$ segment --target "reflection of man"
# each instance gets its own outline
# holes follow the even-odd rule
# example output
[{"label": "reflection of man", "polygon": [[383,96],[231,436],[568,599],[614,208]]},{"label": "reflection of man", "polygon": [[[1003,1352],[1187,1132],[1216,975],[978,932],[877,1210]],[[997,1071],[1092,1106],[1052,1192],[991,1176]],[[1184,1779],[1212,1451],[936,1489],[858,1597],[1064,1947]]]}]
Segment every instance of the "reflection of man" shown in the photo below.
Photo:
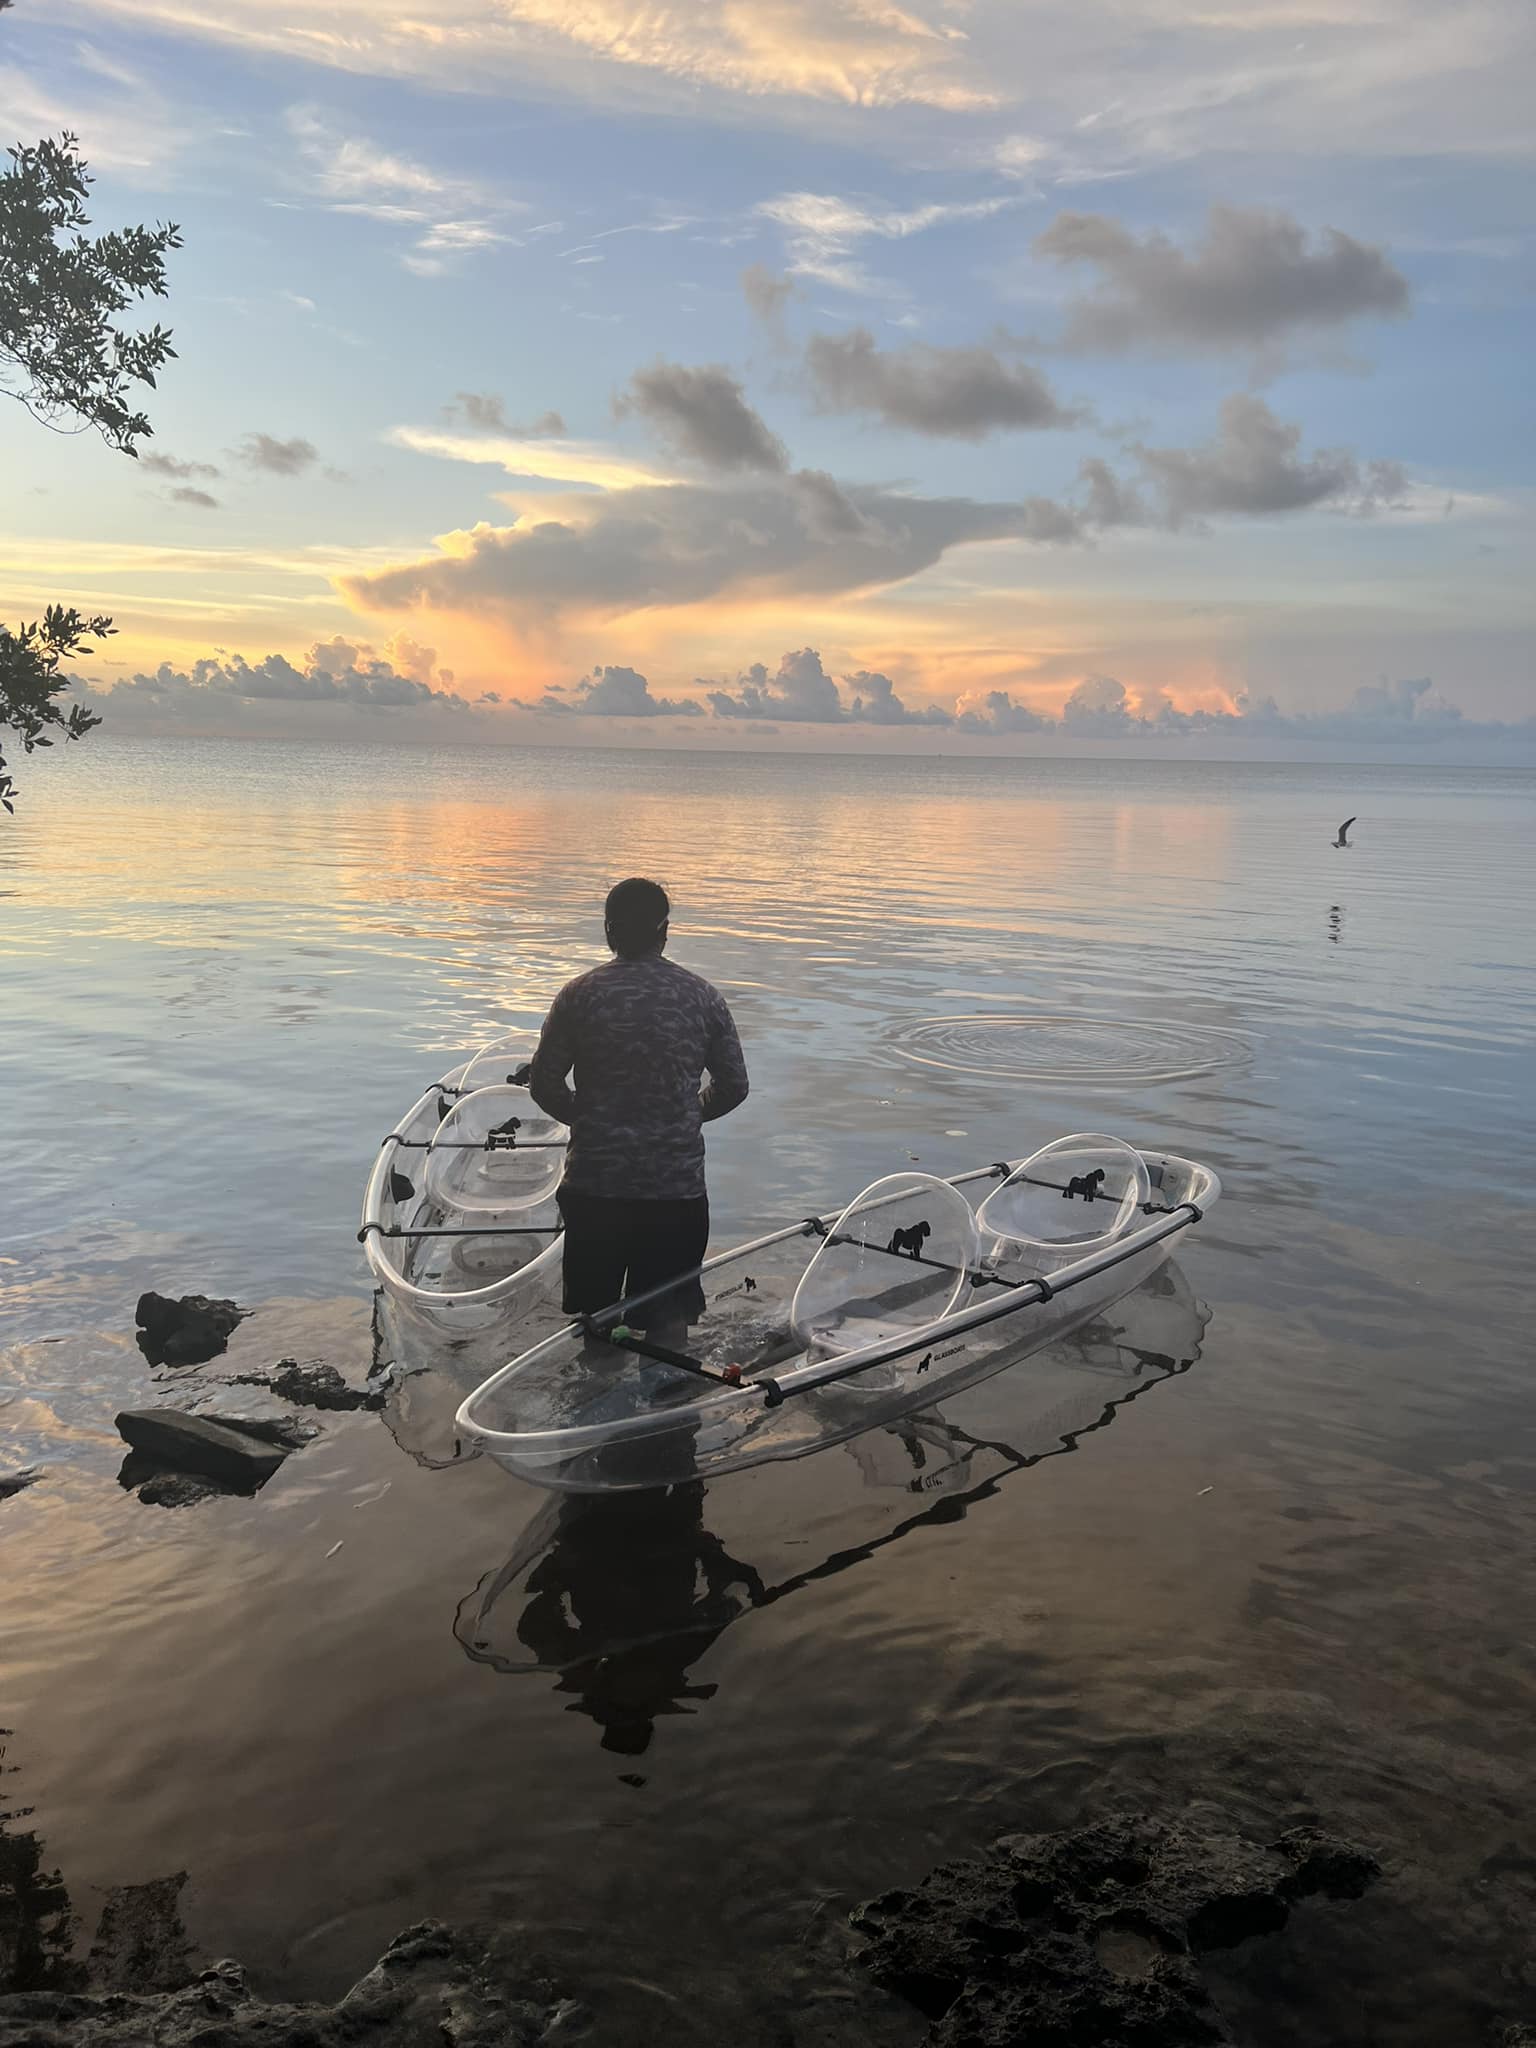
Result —
[{"label": "reflection of man", "polygon": [[717,1687],[687,1683],[688,1670],[744,1608],[760,1601],[766,1588],[756,1570],[732,1558],[702,1523],[705,1486],[694,1482],[663,1491],[571,1498],[562,1503],[555,1541],[526,1581],[530,1596],[518,1623],[517,1636],[543,1664],[563,1666],[558,1689],[579,1694],[572,1710],[587,1713],[602,1729],[601,1747],[623,1755],[640,1755],[651,1743],[656,1716],[689,1712],[683,1702],[711,1698]]},{"label": "reflection of man", "polygon": [[[558,1198],[564,1224],[564,1310],[571,1315],[596,1313],[628,1295],[641,1295],[702,1264],[710,1234],[702,1123],[726,1115],[746,1098],[749,1084],[734,1021],[723,997],[711,984],[664,957],[669,928],[670,899],[656,882],[633,877],[613,887],[605,904],[605,934],[615,958],[569,982],[554,999],[532,1064],[528,1090],[539,1107],[571,1129],[565,1172]],[[664,1341],[703,1313],[703,1293],[696,1283],[673,1290],[630,1318]]]}]

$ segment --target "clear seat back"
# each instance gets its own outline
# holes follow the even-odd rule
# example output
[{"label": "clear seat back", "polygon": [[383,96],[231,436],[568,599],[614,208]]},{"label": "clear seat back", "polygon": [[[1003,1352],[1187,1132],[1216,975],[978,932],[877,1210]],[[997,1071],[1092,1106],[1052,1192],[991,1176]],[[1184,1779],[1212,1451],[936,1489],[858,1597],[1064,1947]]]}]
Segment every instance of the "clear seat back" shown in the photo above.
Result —
[{"label": "clear seat back", "polygon": [[1125,1142],[1099,1134],[1078,1134],[1058,1139],[1029,1158],[990,1194],[977,1213],[978,1233],[984,1246],[997,1241],[1081,1256],[1122,1234],[1135,1221],[1150,1198],[1150,1177],[1141,1155]]},{"label": "clear seat back", "polygon": [[426,1156],[424,1186],[431,1200],[477,1219],[504,1214],[514,1216],[551,1196],[560,1181],[565,1157],[565,1130],[533,1107],[523,1087],[487,1085],[459,1098],[439,1125]]},{"label": "clear seat back", "polygon": [[498,1085],[516,1085],[513,1078],[530,1064],[537,1042],[523,1034],[492,1041],[477,1052],[468,1063],[460,1078],[458,1086],[460,1094],[468,1094],[484,1087]]},{"label": "clear seat back", "polygon": [[906,1172],[879,1180],[858,1196],[838,1218],[799,1281],[791,1307],[791,1326],[796,1339],[807,1347],[838,1353],[898,1339],[954,1311],[968,1299],[976,1263],[976,1224],[970,1205],[958,1190],[931,1176]]}]

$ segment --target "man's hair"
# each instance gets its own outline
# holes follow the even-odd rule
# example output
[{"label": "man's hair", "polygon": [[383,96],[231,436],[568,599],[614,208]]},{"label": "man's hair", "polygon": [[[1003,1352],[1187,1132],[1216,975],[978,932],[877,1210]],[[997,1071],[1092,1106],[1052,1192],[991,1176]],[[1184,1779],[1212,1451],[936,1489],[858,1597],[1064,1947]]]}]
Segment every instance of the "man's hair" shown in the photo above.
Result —
[{"label": "man's hair", "polygon": [[636,877],[619,882],[610,890],[605,903],[605,927],[610,946],[621,958],[639,958],[655,950],[663,935],[669,918],[670,904],[665,890],[654,881]]}]

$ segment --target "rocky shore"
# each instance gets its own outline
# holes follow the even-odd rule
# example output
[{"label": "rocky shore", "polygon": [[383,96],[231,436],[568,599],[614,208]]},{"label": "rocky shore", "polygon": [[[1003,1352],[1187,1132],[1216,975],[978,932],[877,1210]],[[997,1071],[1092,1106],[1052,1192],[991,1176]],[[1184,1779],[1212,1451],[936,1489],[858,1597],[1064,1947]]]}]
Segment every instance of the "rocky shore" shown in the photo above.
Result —
[{"label": "rocky shore", "polygon": [[[1294,1829],[1269,1846],[1138,1815],[1056,1834],[1003,1836],[983,1858],[942,1865],[912,1889],[887,1892],[852,1913],[847,1969],[869,1988],[842,2007],[840,2039],[896,2040],[875,1986],[909,2007],[936,2048],[1225,2048],[1234,2041],[1200,1972],[1201,1954],[1282,1930],[1298,1900],[1357,1898],[1380,1874],[1375,1858],[1316,1829]],[[602,2018],[559,1990],[511,1927],[455,1929],[432,1920],[407,1928],[335,2003],[292,2003],[260,1996],[237,1961],[197,1962],[179,1914],[186,1872],[109,1893],[88,1953],[78,1957],[69,1894],[34,1835],[0,1829],[0,2048],[315,2048],[542,2048],[604,2036]],[[1505,2036],[1509,2048],[1524,2048],[1518,2029]]]}]

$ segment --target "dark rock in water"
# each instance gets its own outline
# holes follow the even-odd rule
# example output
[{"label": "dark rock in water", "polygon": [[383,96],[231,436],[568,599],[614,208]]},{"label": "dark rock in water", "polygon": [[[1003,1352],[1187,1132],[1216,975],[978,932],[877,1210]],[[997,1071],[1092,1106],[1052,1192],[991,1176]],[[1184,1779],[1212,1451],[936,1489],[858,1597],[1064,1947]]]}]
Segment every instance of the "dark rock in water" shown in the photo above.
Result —
[{"label": "dark rock in water", "polygon": [[294,1417],[280,1416],[248,1419],[216,1414],[209,1417],[226,1427],[247,1435],[258,1441],[289,1451],[302,1449],[324,1434],[323,1426]]},{"label": "dark rock in water", "polygon": [[184,1987],[194,1972],[191,1951],[179,1911],[179,1897],[189,1877],[183,1870],[163,1879],[111,1888],[104,1905],[86,1967],[92,1982],[118,1992],[168,1991]]},{"label": "dark rock in water", "polygon": [[280,1467],[288,1452],[220,1422],[171,1408],[119,1412],[115,1424],[126,1442],[164,1472],[199,1474],[240,1490],[255,1491]]},{"label": "dark rock in water", "polygon": [[1297,1829],[1270,1846],[1135,1817],[1061,1834],[1005,1836],[985,1859],[941,1865],[912,1890],[892,1891],[856,1910],[851,1923],[871,1941],[861,1960],[880,1984],[909,2001],[931,2022],[934,2048],[1002,2048],[1026,2042],[1046,2048],[1188,2048],[1232,2041],[1204,1984],[1195,1956],[1282,1928],[1294,1899],[1321,1892],[1334,1897],[1357,1897],[1380,1871],[1374,1859],[1311,1829]]},{"label": "dark rock in water", "polygon": [[140,1296],[135,1313],[140,1350],[152,1365],[185,1366],[204,1362],[225,1351],[229,1337],[246,1314],[233,1301],[194,1295],[174,1299],[151,1291]]},{"label": "dark rock in water", "polygon": [[42,1475],[39,1470],[29,1468],[8,1475],[0,1474],[0,1501],[10,1498],[36,1483]]},{"label": "dark rock in water", "polygon": [[0,2048],[143,2048],[151,2041],[162,2048],[353,2048],[362,2041],[376,2048],[545,2048],[577,2038],[580,2014],[534,1975],[512,1939],[502,1935],[477,1936],[427,1921],[397,1937],[376,1966],[335,2005],[269,2003],[252,1992],[238,1963],[218,1962],[178,1990],[91,1995],[42,1990],[0,1999]]},{"label": "dark rock in water", "polygon": [[233,1376],[230,1384],[262,1386],[294,1404],[325,1410],[379,1409],[383,1407],[386,1394],[379,1388],[358,1389],[349,1385],[335,1367],[319,1361],[301,1363],[293,1359],[281,1359],[270,1374]]},{"label": "dark rock in water", "polygon": [[229,1497],[232,1493],[249,1493],[250,1489],[234,1489],[206,1476],[156,1470],[136,1488],[140,1502],[165,1508],[180,1508],[199,1504],[209,1499]]}]

